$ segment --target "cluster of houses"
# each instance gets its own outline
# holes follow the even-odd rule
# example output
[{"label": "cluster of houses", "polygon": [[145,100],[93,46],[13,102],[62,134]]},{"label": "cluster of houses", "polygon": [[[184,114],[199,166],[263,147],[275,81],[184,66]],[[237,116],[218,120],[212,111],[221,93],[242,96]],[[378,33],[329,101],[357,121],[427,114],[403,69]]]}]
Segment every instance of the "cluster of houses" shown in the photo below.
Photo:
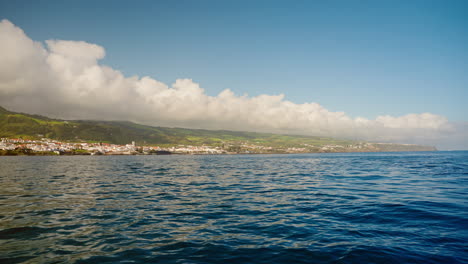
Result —
[{"label": "cluster of houses", "polygon": [[70,153],[79,154],[77,153],[88,154],[95,154],[126,155],[136,154],[140,153],[145,154],[168,154],[172,153],[189,154],[221,154],[226,152],[217,147],[201,146],[181,146],[165,148],[156,146],[137,146],[134,141],[131,144],[121,145],[105,143],[82,143],[62,142],[45,138],[38,140],[17,139],[1,138],[0,145],[0,150],[29,150],[37,152],[54,152],[57,154]]},{"label": "cluster of houses", "polygon": [[357,143],[359,144],[351,145],[341,145],[331,144],[325,145],[320,148],[320,150],[325,152],[330,151],[352,151],[367,150],[375,148],[371,145],[373,144],[365,143]]},{"label": "cluster of houses", "polygon": [[9,150],[27,149],[38,152],[55,152],[58,154],[62,153],[77,152],[87,153],[94,154],[98,153],[102,154],[111,153],[131,154],[133,152],[137,151],[135,144],[119,145],[103,143],[80,143],[62,142],[45,138],[38,140],[14,139],[2,138],[0,144],[0,149]]},{"label": "cluster of houses", "polygon": [[209,146],[191,146],[181,145],[168,147],[150,146],[137,146],[134,141],[131,144],[121,145],[105,143],[100,143],[78,142],[80,143],[65,142],[44,138],[37,140],[17,139],[1,138],[0,143],[0,150],[15,151],[22,151],[43,152],[59,154],[87,154],[94,155],[98,154],[115,155],[150,154],[238,154],[261,153],[297,153],[320,152],[350,152],[373,151],[377,149],[375,144],[371,144],[362,142],[352,145],[344,145],[332,144],[316,146],[305,144],[301,147],[283,147],[276,148],[269,146],[265,146],[248,143],[242,143],[223,145],[223,147]]}]

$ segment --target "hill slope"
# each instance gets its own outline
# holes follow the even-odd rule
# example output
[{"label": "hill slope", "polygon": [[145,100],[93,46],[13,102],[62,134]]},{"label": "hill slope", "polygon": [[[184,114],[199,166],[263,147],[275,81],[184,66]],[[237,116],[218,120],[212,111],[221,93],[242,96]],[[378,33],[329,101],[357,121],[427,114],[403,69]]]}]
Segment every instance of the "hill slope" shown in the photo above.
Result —
[{"label": "hill slope", "polygon": [[69,121],[53,119],[41,116],[12,112],[0,107],[0,137],[15,138],[25,138],[32,139],[44,137],[64,141],[91,141],[106,142],[116,144],[126,144],[133,141],[140,145],[160,145],[164,146],[177,145],[211,145],[216,146],[249,144],[279,148],[305,148],[304,152],[311,152],[333,150],[332,145],[340,151],[352,151],[344,149],[350,146],[356,146],[355,151],[376,151],[435,150],[431,147],[411,145],[385,144],[365,144],[361,142],[320,137],[283,135],[264,133],[228,131],[222,131],[144,126],[129,122],[105,121]]}]

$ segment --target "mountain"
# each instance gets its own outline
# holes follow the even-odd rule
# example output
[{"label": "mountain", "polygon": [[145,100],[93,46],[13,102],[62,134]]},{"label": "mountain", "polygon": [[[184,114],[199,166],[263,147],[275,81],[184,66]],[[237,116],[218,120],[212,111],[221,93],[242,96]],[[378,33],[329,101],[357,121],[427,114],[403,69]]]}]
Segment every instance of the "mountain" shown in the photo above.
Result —
[{"label": "mountain", "polygon": [[283,135],[265,133],[212,130],[157,127],[142,125],[130,122],[112,121],[97,121],[75,120],[71,121],[54,119],[38,115],[12,112],[0,107],[0,138],[18,138],[31,139],[48,138],[62,141],[77,142],[81,141],[92,142],[104,142],[116,144],[127,144],[134,141],[139,145],[157,145],[162,146],[185,145],[205,145],[240,148],[251,145],[255,146],[270,147],[274,150],[284,150],[288,148],[297,148],[297,152],[344,152],[367,151],[428,151],[436,150],[432,147],[412,145],[373,143],[309,136]]}]

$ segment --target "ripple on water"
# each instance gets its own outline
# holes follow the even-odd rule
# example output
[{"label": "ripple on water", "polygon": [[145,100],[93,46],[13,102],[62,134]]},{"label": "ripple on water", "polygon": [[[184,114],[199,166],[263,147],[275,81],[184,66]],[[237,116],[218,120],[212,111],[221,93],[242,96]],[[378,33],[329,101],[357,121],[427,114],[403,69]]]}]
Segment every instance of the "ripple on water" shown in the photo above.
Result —
[{"label": "ripple on water", "polygon": [[468,211],[468,152],[434,152],[430,153],[381,153],[213,156],[178,156],[0,157],[0,263],[248,263],[468,263],[467,249]]}]

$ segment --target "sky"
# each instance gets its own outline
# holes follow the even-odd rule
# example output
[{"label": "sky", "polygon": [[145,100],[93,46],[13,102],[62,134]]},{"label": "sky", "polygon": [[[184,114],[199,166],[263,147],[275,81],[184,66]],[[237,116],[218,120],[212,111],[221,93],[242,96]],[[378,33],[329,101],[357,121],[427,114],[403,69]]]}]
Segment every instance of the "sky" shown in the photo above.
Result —
[{"label": "sky", "polygon": [[468,105],[464,102],[468,96],[468,1],[176,1],[0,1],[0,40],[0,90],[0,105],[25,112],[31,111],[62,118],[129,120],[145,124],[200,128],[245,130],[331,136],[389,142],[430,144],[442,149],[468,149]]}]

